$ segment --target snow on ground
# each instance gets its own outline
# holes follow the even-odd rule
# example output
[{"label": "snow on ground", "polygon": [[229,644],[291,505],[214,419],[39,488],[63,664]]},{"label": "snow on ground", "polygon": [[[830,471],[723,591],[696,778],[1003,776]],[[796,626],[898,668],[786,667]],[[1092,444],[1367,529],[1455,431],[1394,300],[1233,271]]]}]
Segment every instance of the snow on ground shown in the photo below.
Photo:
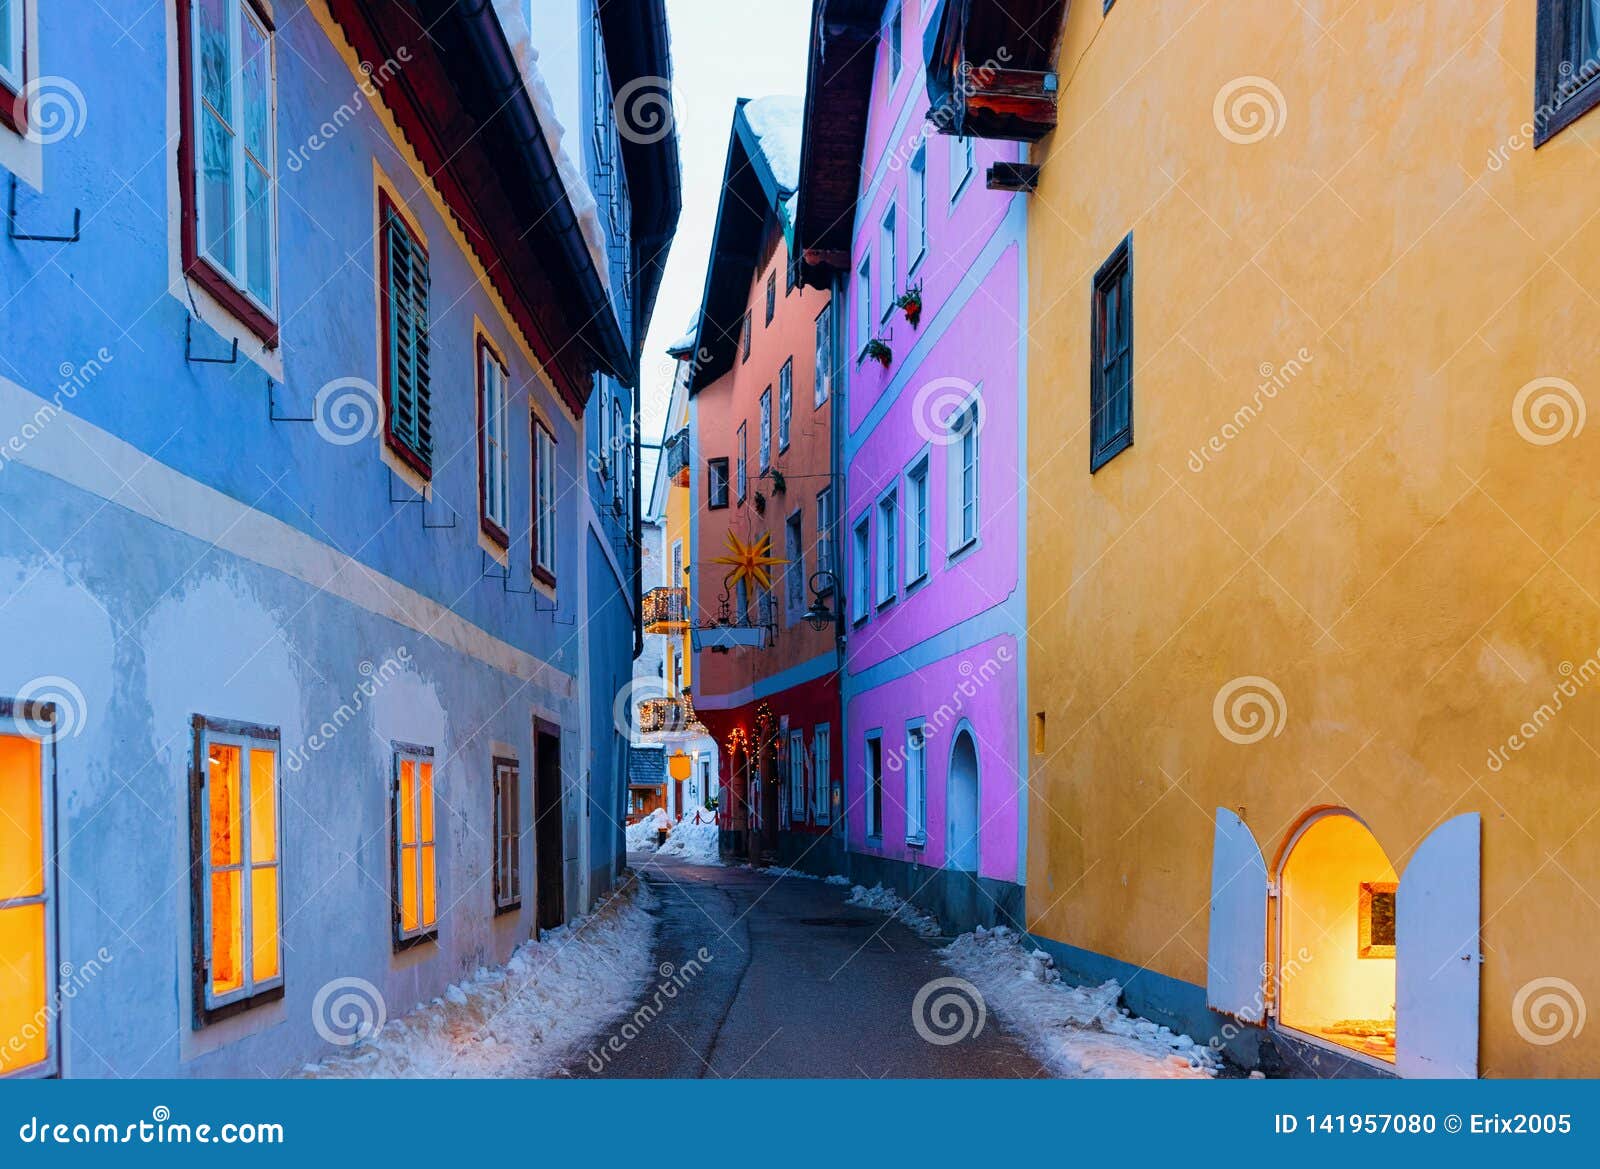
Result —
[{"label": "snow on ground", "polygon": [[880,883],[869,889],[860,885],[854,885],[846,904],[879,910],[899,919],[904,924],[922,937],[938,937],[942,931],[936,919],[920,912],[892,891],[884,888]]},{"label": "snow on ground", "polygon": [[1117,1006],[1122,988],[1113,979],[1097,987],[1076,987],[1063,982],[1050,957],[1042,951],[1026,949],[1016,931],[1001,927],[961,935],[944,948],[941,955],[948,966],[979,989],[989,1010],[1024,1038],[1036,1056],[1057,1075],[1066,1078],[1203,1078],[1215,1075],[1221,1063],[1213,1051],[1156,1023],[1131,1014]]},{"label": "snow on ground", "polygon": [[651,813],[625,828],[626,848],[628,852],[654,851],[657,847],[657,832],[662,827],[671,828],[671,821],[664,809],[657,808]]},{"label": "snow on ground", "polygon": [[[315,1078],[499,1078],[548,1076],[628,1009],[653,969],[654,920],[647,911],[657,905],[656,897],[641,883],[634,881],[587,915],[518,947],[505,967],[479,969],[474,978],[449,986],[442,997],[388,1022],[377,1034],[360,1042],[348,1052],[305,1067],[306,1074]],[[319,1026],[339,1027],[337,1015]]]},{"label": "snow on ground", "polygon": [[702,807],[685,809],[683,817],[672,829],[667,842],[659,851],[659,855],[677,857],[693,864],[705,866],[720,866],[719,851],[719,831],[714,814]]}]

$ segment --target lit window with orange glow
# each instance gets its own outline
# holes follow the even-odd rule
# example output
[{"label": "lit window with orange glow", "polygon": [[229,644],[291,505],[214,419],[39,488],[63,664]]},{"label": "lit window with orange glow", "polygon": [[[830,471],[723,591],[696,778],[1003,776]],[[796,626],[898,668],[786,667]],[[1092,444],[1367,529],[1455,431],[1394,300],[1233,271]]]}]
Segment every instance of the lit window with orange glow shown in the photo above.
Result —
[{"label": "lit window with orange glow", "polygon": [[277,731],[199,718],[195,786],[198,904],[201,909],[198,934],[196,980],[200,1022],[205,1022],[260,998],[281,996],[283,982],[278,744]]},{"label": "lit window with orange glow", "polygon": [[56,968],[51,872],[53,850],[50,843],[49,736],[53,731],[50,720],[14,717],[11,704],[0,699],[0,1078],[51,1073],[55,1062],[55,992],[50,973]]},{"label": "lit window with orange glow", "polygon": [[396,948],[402,948],[437,936],[437,879],[435,859],[434,768],[431,749],[397,746],[395,760],[393,824],[394,852],[394,911]]}]

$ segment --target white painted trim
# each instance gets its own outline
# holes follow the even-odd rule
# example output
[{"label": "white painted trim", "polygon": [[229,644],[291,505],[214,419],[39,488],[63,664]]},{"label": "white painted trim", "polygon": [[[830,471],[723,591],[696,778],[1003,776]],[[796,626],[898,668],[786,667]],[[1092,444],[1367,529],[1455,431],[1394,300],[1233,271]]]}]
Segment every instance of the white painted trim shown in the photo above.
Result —
[{"label": "white painted trim", "polygon": [[[452,650],[471,656],[498,670],[570,699],[575,692],[574,676],[480,628],[443,605],[293,527],[150,458],[130,444],[0,376],[0,416],[28,419],[43,411],[56,413],[20,451],[7,451],[7,458],[220,550],[281,573],[419,633]],[[138,491],[127,488],[137,478]]]}]

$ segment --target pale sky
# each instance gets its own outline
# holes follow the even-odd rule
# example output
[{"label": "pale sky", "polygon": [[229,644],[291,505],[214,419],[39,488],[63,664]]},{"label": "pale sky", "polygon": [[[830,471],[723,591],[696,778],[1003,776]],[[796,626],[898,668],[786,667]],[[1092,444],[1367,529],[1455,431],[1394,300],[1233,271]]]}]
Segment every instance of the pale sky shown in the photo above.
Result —
[{"label": "pale sky", "polygon": [[[701,298],[736,98],[804,93],[811,0],[667,0],[674,78],[674,100],[682,159],[683,209],[641,361],[643,442],[660,442],[674,366],[664,349],[684,332]],[[641,465],[644,506],[648,507],[656,453],[646,450]]]}]

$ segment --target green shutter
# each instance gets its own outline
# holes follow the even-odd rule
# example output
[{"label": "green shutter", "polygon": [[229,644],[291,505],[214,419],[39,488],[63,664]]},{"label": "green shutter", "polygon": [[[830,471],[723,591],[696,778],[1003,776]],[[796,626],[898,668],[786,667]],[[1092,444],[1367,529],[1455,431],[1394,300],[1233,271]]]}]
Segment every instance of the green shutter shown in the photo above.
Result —
[{"label": "green shutter", "polygon": [[388,272],[388,306],[389,384],[387,388],[392,434],[425,465],[431,466],[432,441],[429,369],[428,310],[429,273],[427,256],[399,215],[390,210],[385,225]]}]

